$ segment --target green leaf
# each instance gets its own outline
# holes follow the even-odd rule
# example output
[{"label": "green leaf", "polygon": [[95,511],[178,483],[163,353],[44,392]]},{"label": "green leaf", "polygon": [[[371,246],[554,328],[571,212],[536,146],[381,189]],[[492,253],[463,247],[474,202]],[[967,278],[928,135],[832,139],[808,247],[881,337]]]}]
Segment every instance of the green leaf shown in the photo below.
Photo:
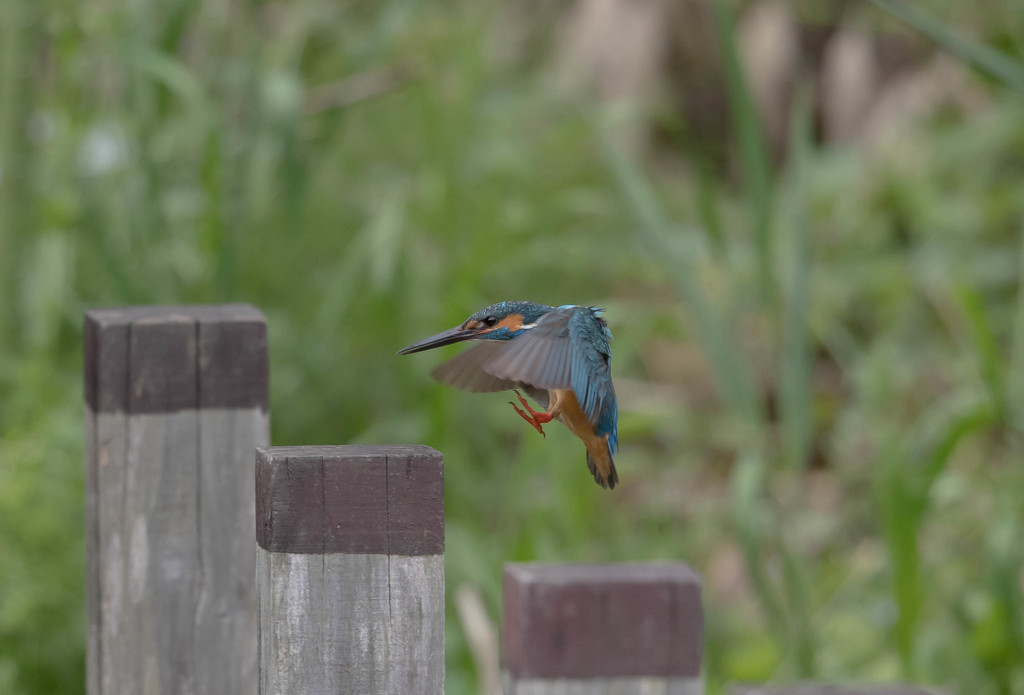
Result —
[{"label": "green leaf", "polygon": [[988,402],[978,403],[976,398],[938,402],[919,418],[908,441],[916,442],[912,447],[902,446],[893,437],[885,444],[875,491],[880,513],[880,520],[891,567],[894,596],[898,612],[895,628],[895,637],[905,677],[915,678],[917,670],[913,657],[919,632],[918,623],[925,593],[922,583],[918,543],[924,523],[928,500],[936,480],[945,469],[958,444],[969,434],[993,425],[994,411]]},{"label": "green leaf", "polygon": [[956,290],[956,295],[967,316],[971,334],[982,378],[989,392],[993,407],[1000,413],[1006,412],[1005,376],[996,337],[985,310],[984,301],[978,291],[968,285],[960,285]]},{"label": "green leaf", "polygon": [[785,636],[788,632],[788,622],[782,601],[763,564],[761,555],[764,544],[764,530],[770,527],[771,523],[761,500],[766,477],[766,463],[757,451],[744,451],[738,458],[730,483],[730,495],[735,527],[749,575],[757,598],[775,634]]},{"label": "green leaf", "polygon": [[965,38],[955,33],[935,17],[913,4],[899,0],[868,0],[873,4],[891,14],[912,28],[929,37],[949,52],[964,62],[1000,81],[1011,88],[1024,93],[1024,65],[991,47]]},{"label": "green leaf", "polygon": [[793,111],[790,141],[793,145],[788,199],[791,209],[788,239],[783,247],[785,255],[781,280],[782,290],[782,348],[780,370],[780,413],[783,427],[786,458],[793,469],[802,469],[806,464],[810,448],[812,429],[811,403],[813,398],[811,379],[812,359],[808,324],[810,268],[809,234],[806,209],[806,172],[811,144],[811,116],[809,99],[802,95]]},{"label": "green leaf", "polygon": [[758,113],[749,89],[743,70],[736,41],[736,31],[731,13],[721,0],[714,0],[712,5],[719,42],[725,61],[726,88],[729,96],[734,130],[737,139],[753,235],[757,252],[758,273],[760,288],[766,300],[774,295],[772,275],[772,180],[771,167]]}]

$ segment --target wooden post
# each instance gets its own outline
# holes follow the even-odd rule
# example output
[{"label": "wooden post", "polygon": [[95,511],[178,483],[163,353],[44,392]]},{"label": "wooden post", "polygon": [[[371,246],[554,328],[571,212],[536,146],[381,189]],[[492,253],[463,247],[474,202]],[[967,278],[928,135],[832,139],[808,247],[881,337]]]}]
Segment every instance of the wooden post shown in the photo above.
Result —
[{"label": "wooden post", "polygon": [[152,693],[251,694],[256,688],[256,613],[252,452],[268,442],[266,324],[261,312],[248,305],[177,307],[138,307],[87,311],[84,332],[86,416],[87,690],[89,695]]},{"label": "wooden post", "polygon": [[425,446],[334,446],[330,447],[275,447],[258,450],[256,467],[259,616],[259,694],[266,695],[350,693],[442,695],[444,691],[444,541],[442,456]]},{"label": "wooden post", "polygon": [[701,672],[703,637],[700,579],[687,565],[675,564],[624,564],[568,565],[513,564],[505,566],[503,633],[505,694],[513,695],[700,695],[703,691]]}]

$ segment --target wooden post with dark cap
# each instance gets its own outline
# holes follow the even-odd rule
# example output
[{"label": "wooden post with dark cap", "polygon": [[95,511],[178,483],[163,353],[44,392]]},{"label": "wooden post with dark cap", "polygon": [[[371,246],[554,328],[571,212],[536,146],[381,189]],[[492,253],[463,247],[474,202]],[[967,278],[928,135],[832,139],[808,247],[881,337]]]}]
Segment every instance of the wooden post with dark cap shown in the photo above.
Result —
[{"label": "wooden post with dark cap", "polygon": [[87,692],[91,695],[152,692],[209,695],[252,693],[256,686],[256,612],[252,451],[268,441],[266,324],[262,313],[248,305],[141,307],[87,311],[84,334],[86,473]]},{"label": "wooden post with dark cap", "polygon": [[441,453],[424,446],[301,446],[258,449],[256,464],[259,619],[259,694],[282,695],[294,693],[444,694],[444,566],[443,467]]},{"label": "wooden post with dark cap", "polygon": [[699,577],[684,563],[569,565],[515,564],[505,566],[503,586],[503,663],[506,695],[700,695],[703,691],[701,664],[703,648],[703,619]]}]

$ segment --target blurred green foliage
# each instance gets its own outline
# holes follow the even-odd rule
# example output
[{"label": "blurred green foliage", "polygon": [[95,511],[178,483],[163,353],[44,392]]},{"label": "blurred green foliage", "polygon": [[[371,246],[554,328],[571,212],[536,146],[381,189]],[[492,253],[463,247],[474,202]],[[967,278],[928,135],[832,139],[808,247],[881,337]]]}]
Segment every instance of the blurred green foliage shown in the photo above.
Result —
[{"label": "blurred green foliage", "polygon": [[[498,620],[502,562],[686,559],[706,578],[708,685],[714,694],[730,679],[917,680],[978,694],[1024,692],[1024,438],[1024,248],[1024,104],[1019,89],[1021,47],[1008,29],[1024,21],[1020,6],[1005,2],[971,26],[982,42],[965,39],[947,2],[931,2],[934,15],[878,0],[988,75],[984,109],[939,114],[906,130],[881,151],[815,147],[806,94],[793,111],[788,162],[776,172],[769,164],[739,59],[729,3],[713,3],[726,62],[740,180],[691,177],[664,163],[687,152],[629,153],[609,135],[615,113],[553,93],[544,61],[513,45],[542,45],[549,7],[527,21],[508,4],[469,2],[93,2],[7,0],[0,10],[0,693],[75,693],[83,690],[81,313],[87,307],[145,303],[249,301],[264,309],[270,321],[273,443],[412,442],[433,445],[447,456],[447,586],[474,583]],[[511,414],[502,397],[444,391],[426,376],[441,354],[396,359],[394,349],[453,324],[488,302],[514,298],[605,305],[616,337],[614,366],[621,404],[621,488],[609,494],[589,481],[578,441],[556,426],[543,441]],[[454,611],[448,611],[448,692],[474,692],[474,667]]]}]

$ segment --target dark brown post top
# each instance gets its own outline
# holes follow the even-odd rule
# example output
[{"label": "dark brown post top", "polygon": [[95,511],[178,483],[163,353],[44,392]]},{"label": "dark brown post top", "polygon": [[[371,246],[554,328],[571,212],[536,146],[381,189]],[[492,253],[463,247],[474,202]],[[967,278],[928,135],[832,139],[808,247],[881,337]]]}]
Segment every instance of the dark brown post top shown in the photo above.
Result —
[{"label": "dark brown post top", "polygon": [[886,685],[882,686],[810,684],[775,685],[755,685],[745,684],[732,686],[729,690],[730,695],[934,695],[940,691],[928,690],[918,686],[906,685]]},{"label": "dark brown post top", "polygon": [[165,413],[198,408],[267,408],[268,377],[266,319],[259,310],[247,304],[184,306],[143,306],[88,310],[85,315],[84,338],[84,383],[86,404],[95,412],[124,412],[134,414]]},{"label": "dark brown post top", "polygon": [[256,449],[256,532],[258,544],[267,551],[304,554],[357,553],[415,556],[444,553],[443,459],[440,453],[426,446],[297,446]]},{"label": "dark brown post top", "polygon": [[703,624],[700,578],[683,563],[617,564],[569,565],[515,564],[505,565],[503,585],[503,634],[505,667],[514,679],[599,678],[638,676],[661,677],[697,677],[700,673],[703,648]]}]

